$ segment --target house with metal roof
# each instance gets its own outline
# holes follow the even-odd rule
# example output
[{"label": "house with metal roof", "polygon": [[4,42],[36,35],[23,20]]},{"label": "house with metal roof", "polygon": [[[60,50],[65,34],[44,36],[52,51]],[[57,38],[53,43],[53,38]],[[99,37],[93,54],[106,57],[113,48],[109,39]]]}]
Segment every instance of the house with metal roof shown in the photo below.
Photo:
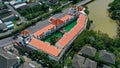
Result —
[{"label": "house with metal roof", "polygon": [[28,4],[26,3],[20,3],[12,6],[16,9],[17,9],[23,6],[26,6]]},{"label": "house with metal roof", "polygon": [[12,21],[7,21],[9,22],[4,22],[4,23],[7,27],[9,29],[13,29],[14,27],[14,25]]},{"label": "house with metal roof", "polygon": [[108,63],[115,64],[115,55],[106,51],[107,50],[101,50],[99,54],[99,56],[100,60]]}]

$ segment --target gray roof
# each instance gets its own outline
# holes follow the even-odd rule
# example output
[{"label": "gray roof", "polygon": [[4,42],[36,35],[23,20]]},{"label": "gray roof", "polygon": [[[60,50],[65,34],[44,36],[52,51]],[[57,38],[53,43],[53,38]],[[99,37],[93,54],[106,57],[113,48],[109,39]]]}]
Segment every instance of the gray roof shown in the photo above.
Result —
[{"label": "gray roof", "polygon": [[36,68],[43,68],[41,64],[36,64],[36,62],[31,61],[27,61],[25,62],[18,67],[18,68],[34,68],[34,67],[31,66],[30,64],[33,64],[31,65],[35,66],[35,67]]},{"label": "gray roof", "polygon": [[75,54],[73,58],[72,65],[73,68],[96,68],[97,66],[97,62],[91,60],[87,58],[85,59],[86,58],[79,55]]},{"label": "gray roof", "polygon": [[19,68],[32,68],[26,61],[25,63],[20,65]]},{"label": "gray roof", "polygon": [[4,23],[0,23],[0,30],[6,29],[7,27]]},{"label": "gray roof", "polygon": [[9,12],[5,12],[7,13],[2,13],[4,14],[0,15],[0,19],[5,18],[8,16],[9,16],[13,13]]},{"label": "gray roof", "polygon": [[6,52],[1,49],[0,50],[0,68],[9,68],[14,65],[18,62],[18,59],[13,55],[7,52]]},{"label": "gray roof", "polygon": [[85,58],[76,54],[75,54],[73,58],[72,64],[73,68],[82,68],[83,66],[83,65]]},{"label": "gray roof", "polygon": [[105,65],[103,65],[103,68],[112,68],[112,67]]},{"label": "gray roof", "polygon": [[112,63],[110,64],[115,64],[115,55],[106,51],[107,50],[101,50],[99,55],[100,59],[101,60],[105,62]]},{"label": "gray roof", "polygon": [[94,57],[96,52],[96,49],[92,47],[85,45],[85,47],[84,45],[80,51],[81,54],[87,55],[91,57]]},{"label": "gray roof", "polygon": [[86,59],[84,64],[85,66],[85,68],[96,68],[97,66],[97,62],[91,60],[87,58]]},{"label": "gray roof", "polygon": [[60,1],[58,0],[46,0],[46,3],[51,4],[56,4]]}]

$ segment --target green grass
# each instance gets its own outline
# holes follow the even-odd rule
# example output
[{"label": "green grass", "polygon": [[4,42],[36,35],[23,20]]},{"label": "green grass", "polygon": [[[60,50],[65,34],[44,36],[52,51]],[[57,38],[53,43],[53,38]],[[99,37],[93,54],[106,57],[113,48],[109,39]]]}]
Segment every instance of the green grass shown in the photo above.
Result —
[{"label": "green grass", "polygon": [[49,39],[56,37],[62,37],[62,33],[60,31],[55,33],[54,33],[46,38],[46,39],[43,40],[46,42],[51,42],[51,40]]},{"label": "green grass", "polygon": [[76,25],[76,21],[73,21],[72,23],[66,26],[65,27],[66,32],[68,32]]},{"label": "green grass", "polygon": [[[49,39],[56,37],[63,37],[63,34],[59,31],[58,31],[54,33],[43,40],[43,41],[47,42],[51,42],[51,40]],[[73,21],[73,22],[62,28],[65,28],[65,31],[68,32],[76,25],[76,21]]]}]

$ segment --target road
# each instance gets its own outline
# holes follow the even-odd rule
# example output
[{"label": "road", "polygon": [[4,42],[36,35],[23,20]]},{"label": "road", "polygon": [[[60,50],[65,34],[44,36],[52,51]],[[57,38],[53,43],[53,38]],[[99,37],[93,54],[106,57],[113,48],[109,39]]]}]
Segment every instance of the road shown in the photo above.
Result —
[{"label": "road", "polygon": [[[31,33],[33,33],[38,30],[44,27],[45,26],[46,26],[51,23],[48,22],[49,19],[48,18],[42,21],[39,21],[37,24],[32,26],[26,29],[30,30]],[[9,38],[6,38],[2,40],[0,40],[0,47],[7,46],[11,44],[12,42],[11,43],[12,37],[7,37]],[[56,18],[60,18],[64,16],[64,15],[68,13],[69,9],[69,8],[66,9],[61,12],[63,13],[58,13],[52,16],[52,17]],[[82,2],[75,4],[78,6],[85,4],[91,1],[92,0],[83,0]]]}]

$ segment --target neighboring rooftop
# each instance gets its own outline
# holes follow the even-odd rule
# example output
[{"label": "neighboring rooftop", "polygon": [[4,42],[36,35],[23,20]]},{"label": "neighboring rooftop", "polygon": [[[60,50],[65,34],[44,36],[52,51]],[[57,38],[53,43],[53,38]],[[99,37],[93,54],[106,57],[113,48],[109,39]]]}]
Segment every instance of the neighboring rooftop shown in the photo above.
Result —
[{"label": "neighboring rooftop", "polygon": [[85,45],[85,47],[84,45],[80,51],[80,54],[86,55],[92,57],[94,57],[96,52],[96,49],[90,46]]},{"label": "neighboring rooftop", "polygon": [[73,58],[72,63],[73,68],[81,68],[83,66],[84,68],[83,64],[85,60],[85,58],[76,54],[75,54]]},{"label": "neighboring rooftop", "polygon": [[73,58],[72,63],[73,68],[96,68],[97,66],[97,62],[94,61],[90,59],[83,57],[79,55],[75,54]]},{"label": "neighboring rooftop", "polygon": [[97,62],[94,61],[87,58],[86,59],[84,64],[85,68],[96,68],[97,66]]},{"label": "neighboring rooftop", "polygon": [[101,50],[99,55],[100,59],[101,60],[105,62],[112,63],[110,64],[115,64],[115,55],[106,51],[107,50]]},{"label": "neighboring rooftop", "polygon": [[19,62],[18,61],[18,60],[15,55],[14,56],[11,52],[7,52],[0,48],[0,68],[9,68]]}]

